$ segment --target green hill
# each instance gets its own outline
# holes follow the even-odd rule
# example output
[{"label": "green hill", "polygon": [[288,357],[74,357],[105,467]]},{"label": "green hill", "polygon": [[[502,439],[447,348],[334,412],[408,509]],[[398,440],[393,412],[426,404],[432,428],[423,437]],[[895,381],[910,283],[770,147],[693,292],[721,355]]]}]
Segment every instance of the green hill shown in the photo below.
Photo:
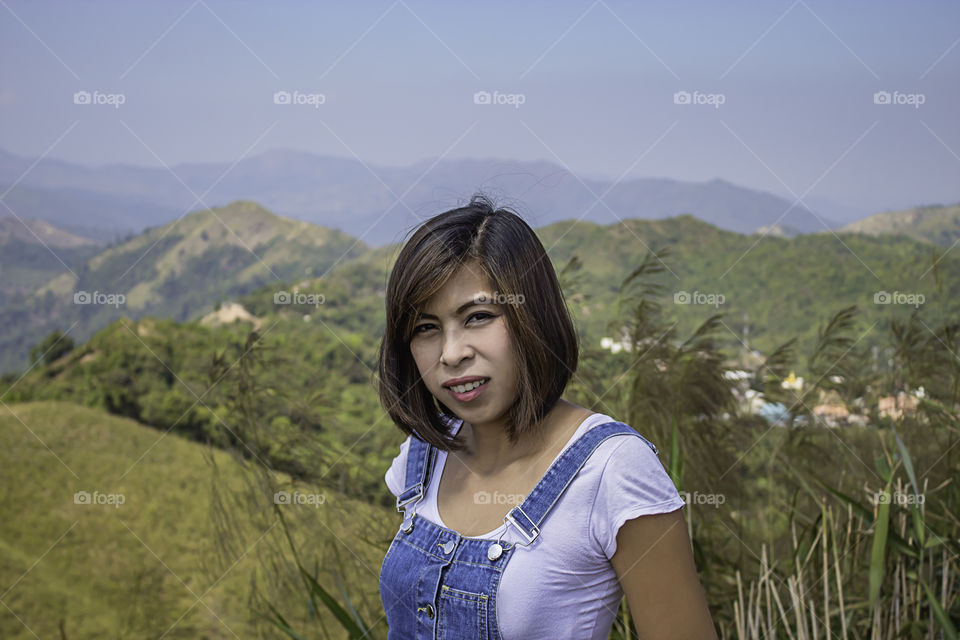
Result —
[{"label": "green hill", "polygon": [[151,314],[183,321],[213,309],[218,301],[250,292],[269,283],[322,274],[340,260],[348,260],[368,250],[365,244],[339,231],[274,215],[253,202],[240,202],[192,214],[109,247],[69,272],[58,264],[57,275],[28,295],[9,298],[0,309],[0,372],[26,368],[29,347],[55,328],[67,330],[77,343],[87,340],[92,334],[124,314],[136,318]]},{"label": "green hill", "polygon": [[[272,552],[284,545],[281,527],[249,517],[232,497],[249,497],[250,488],[229,455],[100,411],[62,402],[8,404],[0,414],[0,513],[0,570],[5,608],[0,609],[0,638],[60,637],[60,624],[70,640],[93,638],[165,638],[274,638],[282,636],[256,616],[250,599],[252,583],[274,590],[273,578],[258,565],[264,558],[281,559]],[[305,561],[323,566],[355,563],[344,571],[351,595],[367,620],[376,620],[376,571],[396,524],[384,511],[324,491],[327,501],[318,507],[288,505],[287,518]],[[281,590],[274,597],[281,611],[301,628],[311,628],[301,603]],[[226,541],[215,533],[212,505],[231,513],[237,528]],[[90,500],[76,499],[77,491],[89,494]],[[327,628],[337,630],[337,623],[330,619]],[[214,486],[223,502],[214,501]],[[207,458],[216,461],[217,475]],[[333,581],[322,580],[336,591]]]},{"label": "green hill", "polygon": [[213,308],[210,296],[232,295],[280,279],[320,273],[342,257],[346,260],[367,250],[364,244],[339,231],[275,215],[255,203],[240,201],[227,206],[193,213],[162,227],[153,229],[100,253],[88,262],[78,279],[66,274],[39,289],[36,295],[42,297],[49,291],[59,295],[71,294],[76,290],[99,285],[106,291],[120,291],[126,295],[126,308],[134,312],[167,309],[182,321],[203,307]]},{"label": "green hill", "polygon": [[[835,236],[828,234],[803,234],[792,238],[740,234],[715,227],[687,214],[663,220],[630,219],[613,225],[568,220],[536,229],[558,273],[576,256],[583,267],[565,277],[567,298],[583,339],[596,349],[602,337],[612,335],[606,325],[616,316],[618,287],[649,249],[669,249],[670,255],[663,258],[665,269],[657,281],[665,288],[661,303],[678,325],[681,335],[689,333],[712,313],[725,313],[729,345],[739,348],[745,322],[749,325],[750,348],[766,352],[797,336],[801,353],[815,342],[819,325],[841,309],[856,303],[860,308],[864,345],[874,344],[880,331],[867,331],[871,325],[907,314],[912,306],[873,303],[877,292],[914,292],[923,294],[927,317],[935,321],[960,313],[960,254],[950,251],[937,262],[937,273],[929,269],[933,259],[929,244],[900,236]],[[305,278],[296,283],[302,291],[327,292],[324,306],[311,312],[315,322],[322,320],[332,327],[365,332],[371,341],[377,339],[383,327],[383,301],[386,279],[400,248],[399,244],[374,249],[342,266],[325,278]],[[271,285],[238,299],[257,316],[270,317],[275,313],[311,313],[309,306],[282,308],[273,304],[273,294],[289,285]],[[723,296],[721,304],[674,304],[674,295],[686,292],[694,303],[693,293]],[[943,281],[942,295],[937,293],[936,276]]]},{"label": "green hill", "polygon": [[[874,304],[877,291],[924,293],[927,317],[940,320],[960,314],[960,254],[950,252],[937,263],[944,291],[938,296],[929,245],[898,236],[849,236],[841,241],[829,234],[805,234],[790,238],[738,234],[720,229],[686,215],[666,220],[634,220],[603,227],[589,223],[559,223],[537,230],[555,265],[562,266],[575,254],[583,261],[583,277],[577,288],[587,299],[579,308],[582,325],[592,340],[603,334],[605,321],[613,316],[617,288],[648,248],[670,248],[659,282],[665,287],[663,306],[678,324],[681,335],[687,335],[711,313],[722,313],[731,332],[729,345],[739,345],[745,321],[749,324],[750,347],[767,353],[796,335],[802,353],[813,345],[820,324],[842,308],[856,303],[862,312],[863,344],[872,344],[878,331],[867,331],[871,324],[907,314],[912,306]],[[674,304],[675,293],[723,295],[722,304]]]},{"label": "green hill", "polygon": [[918,207],[907,210],[880,213],[847,225],[838,230],[838,233],[859,233],[871,235],[884,235],[899,234],[924,242],[928,242],[942,246],[951,247],[960,239],[960,203],[948,206],[937,205]]},{"label": "green hill", "polygon": [[[803,234],[792,237],[746,235],[723,230],[688,215],[659,220],[628,219],[615,225],[563,221],[536,230],[558,271],[576,256],[583,266],[568,287],[569,300],[584,338],[595,345],[612,332],[606,325],[615,317],[618,286],[650,249],[668,249],[659,283],[664,287],[663,303],[683,334],[688,333],[713,312],[724,313],[731,345],[739,345],[746,328],[750,348],[766,352],[796,336],[801,348],[809,348],[816,339],[818,324],[842,308],[856,303],[861,308],[865,344],[872,344],[871,325],[909,311],[909,305],[874,303],[881,292],[921,294],[932,322],[960,312],[960,255],[948,251],[941,259],[932,253],[930,243],[898,235],[834,234]],[[75,281],[68,274],[50,282],[25,304],[5,305],[0,314],[0,343],[4,348],[0,371],[24,368],[27,351],[55,327],[65,331],[77,322],[70,334],[79,343],[123,314],[134,319],[150,315],[183,321],[207,314],[220,300],[234,300],[268,323],[274,317],[292,317],[316,324],[323,330],[356,332],[375,342],[383,328],[383,292],[400,245],[369,249],[327,229],[280,218],[251,203],[235,203],[217,214],[270,265],[276,279],[207,211],[194,214],[168,228],[154,230],[95,256]],[[72,291],[112,291],[96,283],[126,282],[136,283],[121,289],[127,298],[122,306],[72,304]],[[275,295],[297,291],[323,295],[321,305],[275,304]],[[692,304],[674,304],[674,296],[689,296]],[[134,262],[138,265],[124,278],[122,274]],[[720,304],[696,304],[713,299]]]}]

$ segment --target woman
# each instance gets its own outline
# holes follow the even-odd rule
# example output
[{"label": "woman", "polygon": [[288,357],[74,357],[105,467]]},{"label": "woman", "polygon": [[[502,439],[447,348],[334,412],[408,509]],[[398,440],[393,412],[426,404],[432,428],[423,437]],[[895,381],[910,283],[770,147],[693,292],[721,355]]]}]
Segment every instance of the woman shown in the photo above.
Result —
[{"label": "woman", "polygon": [[681,508],[684,504],[658,458],[656,447],[629,426],[560,398],[578,363],[578,342],[553,266],[534,231],[512,211],[495,208],[485,196],[474,196],[469,205],[437,215],[424,223],[403,247],[390,275],[386,293],[386,328],[379,355],[380,400],[398,427],[408,436],[384,478],[405,518],[384,559],[380,574],[380,590],[391,638],[514,640],[607,639],[621,599],[625,593],[636,628],[644,639],[716,638],[694,563]]}]

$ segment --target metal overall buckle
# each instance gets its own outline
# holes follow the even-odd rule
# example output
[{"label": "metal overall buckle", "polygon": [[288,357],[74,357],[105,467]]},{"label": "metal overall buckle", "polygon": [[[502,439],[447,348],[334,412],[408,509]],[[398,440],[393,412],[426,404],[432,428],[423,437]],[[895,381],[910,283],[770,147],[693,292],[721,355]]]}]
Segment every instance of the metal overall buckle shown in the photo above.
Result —
[{"label": "metal overall buckle", "polygon": [[416,489],[416,492],[408,498],[401,500],[400,496],[397,497],[397,510],[405,515],[401,527],[401,531],[408,534],[413,528],[414,523],[415,509],[408,510],[408,507],[412,502],[414,507],[424,498],[423,482],[419,482],[410,489],[412,490]]},{"label": "metal overall buckle", "polygon": [[415,500],[418,502],[423,497],[424,491],[422,482],[419,482],[406,491],[415,490],[417,491],[410,497],[403,500],[402,501],[399,495],[396,500],[397,512],[405,512],[406,508],[406,505]]},{"label": "metal overall buckle", "polygon": [[[526,547],[530,545],[540,534],[540,529],[518,506],[510,510],[503,519],[505,524],[512,524],[526,541],[525,543],[516,543],[515,546]],[[506,534],[507,526],[504,530],[492,544],[488,547],[487,554],[489,560],[494,561],[501,557],[505,548],[510,543],[501,543],[503,536]],[[513,515],[514,510],[518,511],[530,524],[532,534],[528,534],[520,525]]]}]

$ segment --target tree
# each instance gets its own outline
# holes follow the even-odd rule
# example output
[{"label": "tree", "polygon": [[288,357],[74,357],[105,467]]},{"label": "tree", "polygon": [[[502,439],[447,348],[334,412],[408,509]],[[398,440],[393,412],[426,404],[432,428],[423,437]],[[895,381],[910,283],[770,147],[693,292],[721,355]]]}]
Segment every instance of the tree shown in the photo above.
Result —
[{"label": "tree", "polygon": [[31,348],[29,354],[31,366],[38,363],[47,364],[58,359],[73,349],[75,345],[74,340],[59,330],[55,330],[48,335],[45,339]]}]

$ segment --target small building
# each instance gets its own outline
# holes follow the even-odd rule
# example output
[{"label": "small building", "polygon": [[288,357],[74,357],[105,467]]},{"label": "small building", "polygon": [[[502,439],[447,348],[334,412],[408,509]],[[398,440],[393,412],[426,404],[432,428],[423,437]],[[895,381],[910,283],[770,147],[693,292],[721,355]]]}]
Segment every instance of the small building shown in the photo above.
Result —
[{"label": "small building", "polygon": [[797,391],[802,391],[804,378],[796,376],[794,371],[791,371],[787,378],[781,382],[781,388],[790,389]]},{"label": "small building", "polygon": [[919,404],[919,399],[913,395],[909,395],[902,391],[895,396],[888,396],[879,398],[877,406],[880,417],[889,417],[895,420],[902,418],[906,414],[910,414],[914,412]]}]

